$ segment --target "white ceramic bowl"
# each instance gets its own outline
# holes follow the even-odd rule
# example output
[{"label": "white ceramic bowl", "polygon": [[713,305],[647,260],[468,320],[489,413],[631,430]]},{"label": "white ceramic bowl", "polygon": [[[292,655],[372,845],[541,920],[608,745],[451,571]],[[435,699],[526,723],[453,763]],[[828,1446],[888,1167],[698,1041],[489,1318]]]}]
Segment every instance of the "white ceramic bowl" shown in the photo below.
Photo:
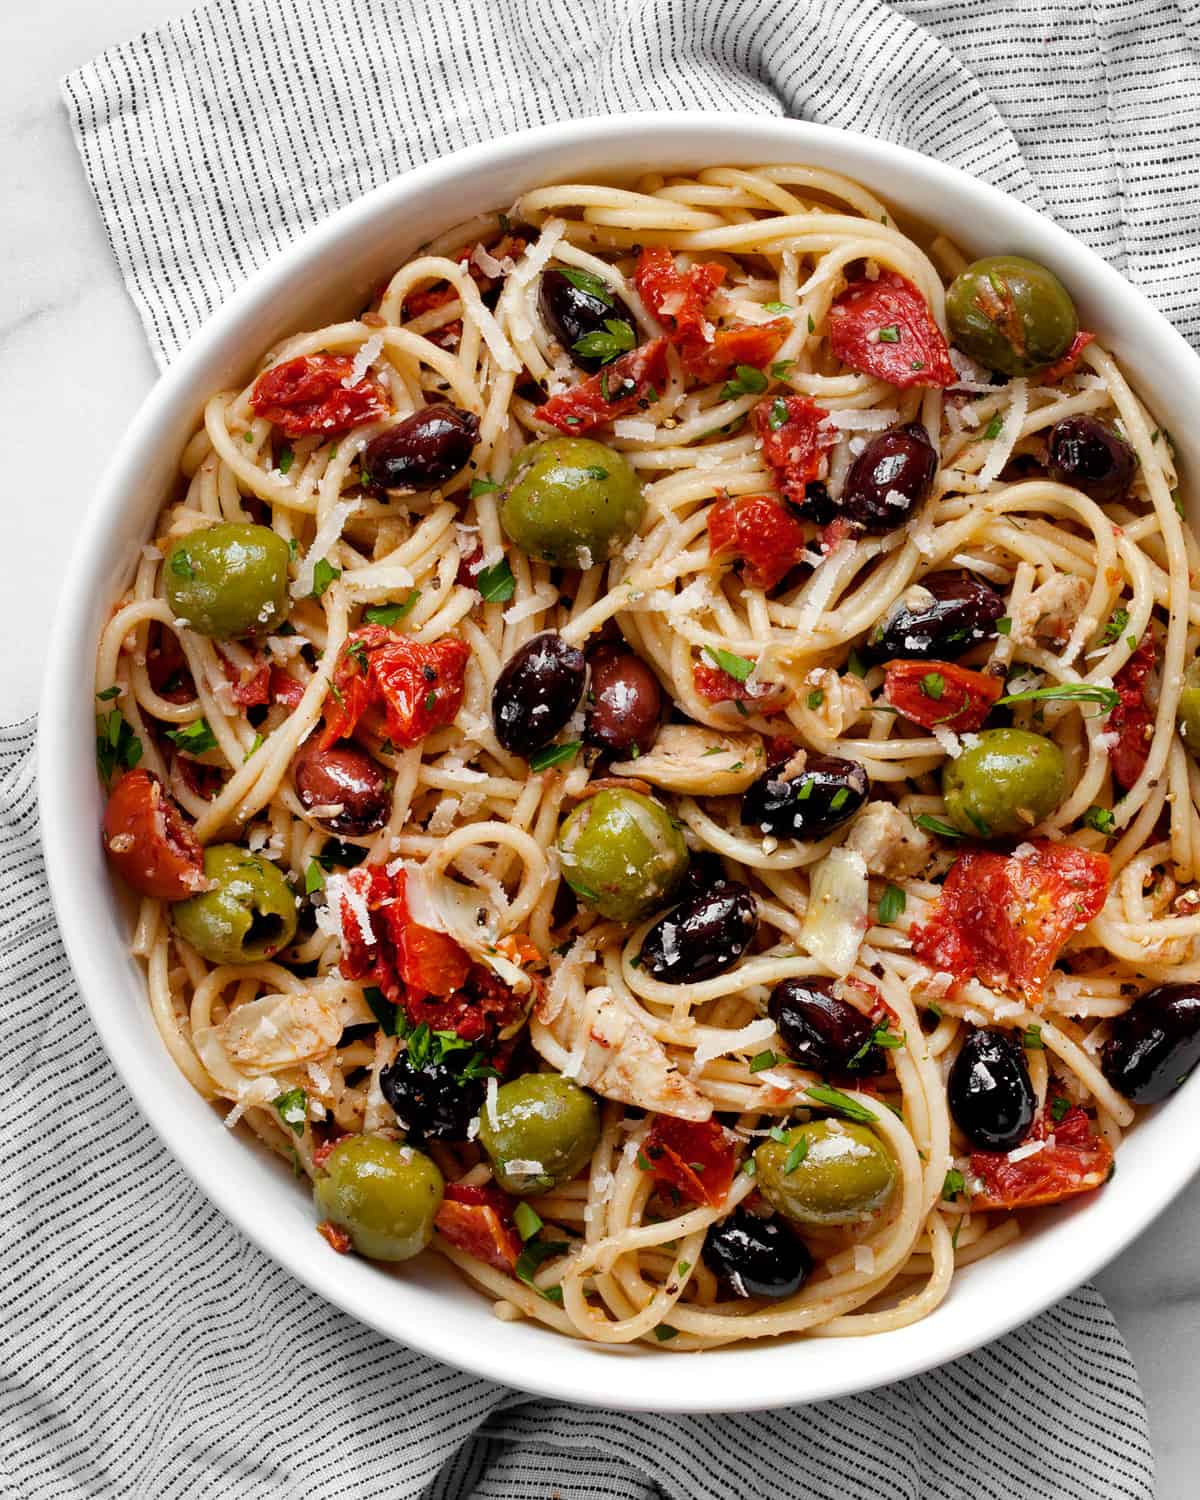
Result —
[{"label": "white ceramic bowl", "polygon": [[505,1323],[434,1254],[393,1274],[361,1259],[334,1256],[315,1230],[311,1199],[282,1164],[223,1124],[175,1070],[150,1020],[141,971],[127,953],[127,922],[102,859],[98,830],[102,804],[93,758],[93,654],[100,624],[150,529],[208,393],[247,379],[260,353],[283,335],[353,312],[377,282],[432,236],[476,212],[506,207],[521,192],[548,181],[630,176],[651,168],[697,169],[718,164],[807,162],[848,174],[913,218],[944,228],[971,253],[1022,252],[1053,268],[1073,293],[1085,327],[1098,331],[1178,445],[1186,472],[1200,472],[1193,408],[1200,360],[1140,293],[1079,241],[990,186],[916,153],[857,135],[782,119],[679,113],[590,120],[549,126],[455,153],[377,189],[324,222],[254,278],[222,308],[150,393],[102,479],[74,552],[55,627],[40,720],[41,815],[47,867],[66,946],[100,1034],[141,1109],[194,1180],[241,1231],[313,1290],[381,1332],[462,1368],[533,1391],[588,1404],[677,1411],[743,1410],[819,1400],[870,1388],[949,1361],[1013,1329],[1092,1275],[1152,1222],[1200,1164],[1200,1077],[1140,1124],[1121,1149],[1118,1173],[1102,1192],[1039,1216],[1036,1230],[993,1257],[960,1273],[942,1306],[922,1323],[871,1338],[768,1342],[688,1358],[653,1349],[616,1349],[569,1340],[531,1323]]}]

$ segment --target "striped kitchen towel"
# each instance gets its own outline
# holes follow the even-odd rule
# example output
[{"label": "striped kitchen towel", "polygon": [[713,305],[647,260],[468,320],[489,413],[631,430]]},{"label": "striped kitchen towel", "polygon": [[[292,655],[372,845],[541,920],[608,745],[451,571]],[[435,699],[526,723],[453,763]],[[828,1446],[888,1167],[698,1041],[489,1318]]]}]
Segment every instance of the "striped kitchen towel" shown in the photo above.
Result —
[{"label": "striped kitchen towel", "polygon": [[[38,849],[30,731],[0,732],[0,1007],[6,1117],[0,1224],[6,1314],[0,1334],[2,1477],[15,1497],[371,1497],[646,1497],[838,1500],[1151,1500],[1154,1469],[1136,1374],[1104,1303],[1086,1289],[1007,1338],[943,1370],[851,1400],[752,1416],[676,1417],[591,1411],[521,1396],[390,1344],[324,1304],[230,1230],[175,1165],[142,1120],[91,1030],[55,930]],[[1187,335],[1200,338],[1192,290],[1199,258],[1200,26],[1188,0],[1093,0],[1087,7],[1018,0],[441,0],[216,0],[201,10],[108,53],[64,80],[64,100],[115,254],[157,357],[165,365],[228,293],[299,232],[370,187],[437,153],[544,120],[640,108],[753,110],[798,116],[886,136],[956,163],[1057,217],[1144,286]]]}]

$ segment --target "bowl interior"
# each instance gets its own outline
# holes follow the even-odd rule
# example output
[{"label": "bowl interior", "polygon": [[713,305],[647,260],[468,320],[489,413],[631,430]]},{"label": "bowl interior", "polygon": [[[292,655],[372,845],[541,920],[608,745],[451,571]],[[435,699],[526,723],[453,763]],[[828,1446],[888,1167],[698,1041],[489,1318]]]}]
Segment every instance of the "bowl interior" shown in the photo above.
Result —
[{"label": "bowl interior", "polygon": [[661,1368],[668,1351],[581,1344],[529,1323],[506,1324],[435,1255],[393,1273],[352,1257],[334,1257],[316,1233],[310,1200],[279,1160],[225,1126],[173,1067],[150,1020],[141,970],[127,953],[128,918],[112,888],[95,836],[102,805],[93,762],[92,654],[101,622],[174,479],[178,457],[210,392],[246,379],[264,350],[285,334],[358,311],[375,287],[427,239],[475,213],[507,208],[522,191],[549,181],[628,178],[648,168],[694,170],[722,163],[803,162],[846,173],[895,205],[903,220],[941,227],[969,253],[1022,252],[1052,267],[1074,293],[1084,325],[1102,335],[1160,422],[1172,430],[1186,475],[1197,471],[1189,396],[1200,381],[1200,360],[1134,288],[1067,233],[983,183],[900,147],[801,122],[708,114],[623,117],[547,127],[457,153],[379,188],[318,227],[232,298],[151,392],[99,487],[84,533],[76,546],[52,645],[40,726],[41,811],[48,872],[67,948],[101,1036],[144,1113],[202,1189],[243,1232],[306,1284],[380,1332],[501,1382],[588,1404],[667,1410],[744,1410],[817,1400],[870,1388],[952,1359],[1017,1326],[1092,1274],[1150,1222],[1200,1165],[1200,1079],[1142,1121],[1124,1143],[1115,1180],[1092,1200],[1040,1214],[1017,1244],[958,1274],[944,1303],[923,1323],[870,1338],[783,1341],[708,1352],[703,1359],[671,1359],[669,1381]]}]

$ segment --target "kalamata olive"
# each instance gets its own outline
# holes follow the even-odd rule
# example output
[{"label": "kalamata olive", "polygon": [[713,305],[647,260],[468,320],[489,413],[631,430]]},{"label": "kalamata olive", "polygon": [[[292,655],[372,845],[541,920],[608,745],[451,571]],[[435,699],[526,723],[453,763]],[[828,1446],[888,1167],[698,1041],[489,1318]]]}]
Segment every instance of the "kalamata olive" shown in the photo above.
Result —
[{"label": "kalamata olive", "polygon": [[1004,599],[983,581],[966,572],[944,571],[929,574],[911,585],[870,635],[867,646],[881,659],[925,659],[954,660],[975,644],[996,638],[995,622],[1004,615]]},{"label": "kalamata olive", "polygon": [[368,477],[368,486],[373,492],[426,490],[445,483],[465,467],[478,440],[479,416],[444,403],[436,403],[424,407],[378,435],[365,449],[359,465]]},{"label": "kalamata olive", "polygon": [[984,1027],[970,1032],[953,1064],[948,1078],[948,1102],[955,1124],[974,1146],[983,1151],[1010,1151],[1024,1140],[1034,1120],[1036,1102],[1022,1043],[1012,1032]]},{"label": "kalamata olive", "polygon": [[114,868],[136,892],[159,900],[180,901],[207,889],[208,883],[203,871],[203,853],[187,823],[155,774],[140,766],[122,776],[112,791],[103,816],[103,843]]},{"label": "kalamata olive", "polygon": [[928,494],[938,465],[938,456],[924,427],[916,422],[880,434],[869,441],[849,468],[839,510],[852,524],[872,534],[883,534],[902,526]]},{"label": "kalamata olive", "polygon": [[1050,431],[1047,468],[1052,479],[1080,490],[1099,503],[1110,502],[1125,497],[1134,476],[1137,461],[1131,446],[1109,425],[1091,416],[1080,414],[1061,419]]},{"label": "kalamata olive", "polygon": [[638,655],[615,646],[605,645],[595,651],[589,659],[591,670],[590,706],[585,722],[585,739],[610,752],[624,755],[633,750],[640,754],[647,753],[653,745],[662,709],[662,695],[659,681],[650,667]]},{"label": "kalamata olive", "polygon": [[674,899],[680,904],[688,902],[705,893],[714,886],[725,882],[727,878],[723,861],[719,855],[709,850],[691,851],[689,862],[684,875],[674,892]]},{"label": "kalamata olive", "polygon": [[1165,984],[1141,995],[1125,1013],[1112,1022],[1109,1038],[1102,1055],[1102,1072],[1111,1085],[1130,1099],[1143,1104],[1162,1101],[1181,1085],[1200,1061],[1200,982]]},{"label": "kalamata olive", "polygon": [[738,882],[724,881],[666,913],[647,934],[640,953],[641,968],[657,981],[670,984],[702,981],[716,976],[733,967],[747,949],[757,930],[757,902],[749,889]]},{"label": "kalamata olive", "polygon": [[850,1072],[865,1076],[878,1075],[887,1069],[883,1050],[871,1042],[875,1027],[871,1019],[835,993],[832,980],[797,976],[782,981],[775,986],[768,1001],[768,1014],[774,1022],[788,1059],[821,1075]]},{"label": "kalamata olive", "polygon": [[384,769],[364,751],[347,742],[322,750],[313,745],[302,748],[293,761],[292,772],[297,796],[306,810],[340,805],[341,812],[318,816],[320,823],[332,832],[360,838],[376,831],[386,822],[390,803],[389,779]]},{"label": "kalamata olive", "polygon": [[554,632],[543,632],[531,638],[514,652],[498,675],[492,695],[492,714],[497,740],[510,753],[527,756],[547,745],[569,721],[583,694],[587,669],[583,653]]},{"label": "kalamata olive", "polygon": [[781,1217],[763,1218],[741,1205],[726,1218],[710,1226],[701,1250],[702,1261],[715,1275],[722,1289],[736,1297],[778,1300],[791,1296],[803,1286],[813,1270],[813,1258],[808,1248]]},{"label": "kalamata olive", "polygon": [[[597,372],[612,355],[606,351],[587,353],[589,335],[597,335],[616,351],[633,346],[637,341],[637,324],[627,304],[598,277],[578,269],[553,266],[543,272],[539,289],[539,309],[544,320],[579,367],[590,372]],[[614,331],[606,326],[610,322],[624,323],[630,332],[618,342],[614,337]],[[585,341],[583,351],[577,347],[581,339]]]},{"label": "kalamata olive", "polygon": [[[461,1061],[469,1055],[465,1050],[450,1054],[448,1061],[428,1061],[420,1068],[411,1067],[406,1054],[402,1054],[378,1075],[381,1091],[404,1128],[418,1138],[466,1141],[472,1120],[479,1115],[486,1086],[481,1078],[460,1078]],[[457,1060],[457,1067],[450,1067]]]},{"label": "kalamata olive", "polygon": [[787,763],[781,763],[767,770],[743,795],[741,810],[742,822],[756,827],[766,834],[812,841],[821,838],[854,816],[867,798],[869,785],[865,769],[856,762],[822,755],[809,755],[802,770],[793,775],[786,775]]},{"label": "kalamata olive", "polygon": [[806,487],[803,500],[799,502],[797,508],[802,516],[820,526],[829,525],[838,515],[838,506],[829,493],[827,485],[821,481],[815,480],[809,482]]}]

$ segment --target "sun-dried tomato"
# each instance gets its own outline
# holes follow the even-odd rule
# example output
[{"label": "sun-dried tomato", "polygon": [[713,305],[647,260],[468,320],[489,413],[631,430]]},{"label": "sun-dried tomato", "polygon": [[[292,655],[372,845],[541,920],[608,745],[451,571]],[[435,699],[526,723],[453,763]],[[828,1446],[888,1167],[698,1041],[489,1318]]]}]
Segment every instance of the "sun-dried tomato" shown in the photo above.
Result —
[{"label": "sun-dried tomato", "polygon": [[335,668],[318,747],[323,749],[352,734],[367,709],[380,705],[384,711],[387,737],[398,747],[414,746],[432,731],[452,723],[462,704],[469,647],[457,637],[445,637],[430,643],[421,643],[381,625],[368,625],[350,633]]},{"label": "sun-dried tomato", "polygon": [[963,852],[952,867],[927,922],[910,930],[914,955],[936,971],[950,973],[959,983],[975,976],[989,987],[1037,1001],[1048,973],[1069,936],[1087,926],[1104,906],[1109,884],[1108,857],[1039,837],[1013,855],[972,848]]},{"label": "sun-dried tomato", "polygon": [[115,784],[103,815],[103,841],[111,864],[136,892],[162,901],[179,901],[210,888],[203,871],[203,852],[190,827],[156,775],[141,767],[129,771]]},{"label": "sun-dried tomato", "polygon": [[317,1229],[333,1250],[340,1254],[349,1254],[352,1248],[352,1240],[346,1230],[329,1220],[324,1220],[317,1224]]},{"label": "sun-dried tomato", "polygon": [[973,1210],[1017,1209],[1054,1203],[1103,1185],[1110,1176],[1113,1154],[1105,1138],[1092,1133],[1090,1118],[1080,1106],[1072,1106],[1058,1123],[1047,1126],[1043,1119],[1034,1138],[1047,1141],[1037,1153],[1011,1162],[1008,1153],[974,1152],[970,1158],[970,1171],[983,1187],[971,1195],[970,1205]]},{"label": "sun-dried tomato", "polygon": [[731,375],[737,366],[744,365],[760,370],[772,360],[792,329],[791,319],[779,318],[759,324],[739,324],[715,331],[710,342],[694,340],[685,345],[682,352],[685,371],[695,380],[710,383],[722,380]]},{"label": "sun-dried tomato", "polygon": [[709,511],[707,525],[710,556],[714,559],[736,557],[743,561],[742,577],[753,587],[766,590],[776,585],[794,565],[804,550],[806,542],[804,530],[778,499],[770,495],[746,495],[721,498]]},{"label": "sun-dried tomato", "polygon": [[270,674],[270,690],[271,700],[293,709],[299,705],[305,690],[304,684],[283,669],[273,665]]},{"label": "sun-dried tomato", "polygon": [[493,1184],[478,1186],[451,1183],[446,1186],[443,1201],[434,1219],[436,1229],[449,1243],[501,1271],[511,1272],[521,1252],[521,1240],[512,1223],[513,1201]]},{"label": "sun-dried tomato", "polygon": [[[271,665],[265,661],[245,668],[234,676],[231,694],[234,702],[241,707],[264,706],[271,702]],[[228,674],[230,669],[229,664],[222,660]]]},{"label": "sun-dried tomato", "polygon": [[1075,371],[1079,363],[1083,351],[1095,338],[1095,334],[1080,329],[1074,337],[1071,344],[1064,355],[1038,373],[1039,382],[1045,384],[1056,383]]},{"label": "sun-dried tomato", "polygon": [[666,377],[667,340],[660,338],[643,344],[621,356],[584,381],[549,398],[538,410],[539,417],[561,432],[578,435],[636,410],[645,410],[658,398]]},{"label": "sun-dried tomato", "polygon": [[725,1200],[733,1179],[735,1154],[732,1136],[715,1119],[696,1123],[657,1113],[643,1142],[642,1154],[657,1183],[675,1189],[692,1202],[711,1207],[720,1206]]},{"label": "sun-dried tomato", "polygon": [[924,298],[912,282],[892,271],[883,271],[876,280],[855,281],[833,302],[828,317],[830,346],[835,356],[845,365],[902,389],[916,386],[946,388],[960,379],[950,360],[947,343]]},{"label": "sun-dried tomato", "polygon": [[351,383],[353,360],[347,356],[322,353],[297,357],[269,368],[258,378],[251,393],[250,404],[254,412],[275,424],[290,438],[316,433],[329,436],[389,414],[391,407],[383,388],[374,380],[365,376]]},{"label": "sun-dried tomato", "polygon": [[665,246],[654,246],[643,248],[634,276],[635,286],[646,307],[661,324],[671,342],[680,346],[696,340],[701,345],[710,342],[711,334],[705,310],[715,290],[723,283],[726,273],[724,266],[713,261],[693,265],[685,272],[678,271],[672,252]]},{"label": "sun-dried tomato", "polygon": [[992,706],[1003,691],[1002,680],[992,675],[960,667],[952,663],[933,660],[895,660],[886,664],[884,694],[889,703],[908,719],[927,728],[942,726],[957,733],[975,731],[982,726]]},{"label": "sun-dried tomato", "polygon": [[1136,782],[1146,766],[1153,734],[1154,712],[1146,696],[1147,679],[1157,660],[1157,646],[1149,632],[1113,680],[1113,685],[1121,700],[1109,716],[1107,729],[1120,737],[1110,752],[1110,763],[1114,778],[1120,787],[1128,789]]},{"label": "sun-dried tomato", "polygon": [[785,690],[774,684],[760,683],[741,680],[718,666],[710,664],[707,660],[700,660],[693,665],[693,681],[698,694],[710,702],[735,702],[753,706],[758,712],[773,712],[783,705],[787,696]]},{"label": "sun-dried tomato", "polygon": [[777,485],[784,499],[797,505],[804,503],[807,485],[819,477],[825,451],[833,442],[833,435],[820,426],[829,414],[802,395],[790,394],[770,397],[759,403],[753,409],[754,428],[761,442],[763,459],[774,473]]}]

